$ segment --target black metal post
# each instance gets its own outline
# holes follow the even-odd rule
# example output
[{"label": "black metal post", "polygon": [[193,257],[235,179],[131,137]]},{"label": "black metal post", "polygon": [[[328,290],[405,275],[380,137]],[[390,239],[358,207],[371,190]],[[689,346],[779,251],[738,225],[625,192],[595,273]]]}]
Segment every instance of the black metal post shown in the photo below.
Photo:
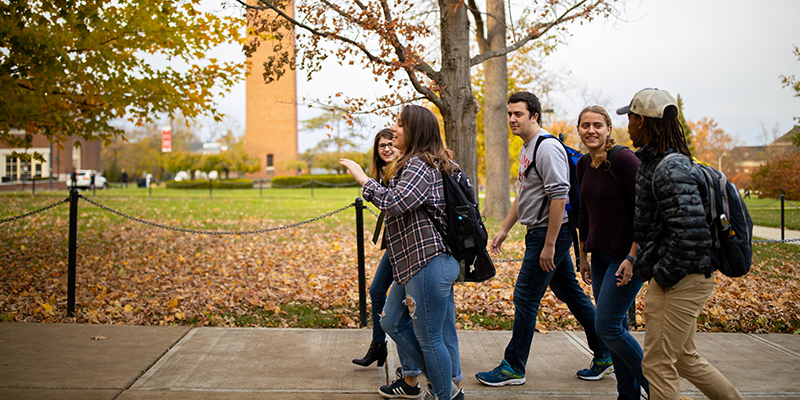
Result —
[{"label": "black metal post", "polygon": [[35,177],[34,175],[31,181],[32,183],[32,196],[36,197],[35,196],[35,186],[36,182]]},{"label": "black metal post", "polygon": [[212,193],[213,182],[211,178],[209,178],[209,198],[211,199],[213,198]]},{"label": "black metal post", "polygon": [[356,218],[357,240],[358,273],[359,291],[360,325],[362,328],[367,326],[366,292],[366,276],[365,271],[364,248],[363,210],[363,201],[360,197],[355,199]]},{"label": "black metal post", "polygon": [[314,181],[313,179],[309,182],[311,182],[311,198],[314,199]]},{"label": "black metal post", "polygon": [[149,197],[152,198],[152,178],[148,180],[145,177],[149,193]]},{"label": "black metal post", "polygon": [[79,192],[77,188],[73,187],[70,191],[70,205],[69,228],[68,255],[68,293],[67,316],[74,317],[75,313],[76,274],[77,233],[78,207]]},{"label": "black metal post", "polygon": [[263,177],[259,182],[259,198],[263,198]]},{"label": "black metal post", "polygon": [[782,193],[780,197],[781,203],[781,240],[785,240],[785,226],[784,213],[785,215],[784,201],[785,199],[783,194]]}]

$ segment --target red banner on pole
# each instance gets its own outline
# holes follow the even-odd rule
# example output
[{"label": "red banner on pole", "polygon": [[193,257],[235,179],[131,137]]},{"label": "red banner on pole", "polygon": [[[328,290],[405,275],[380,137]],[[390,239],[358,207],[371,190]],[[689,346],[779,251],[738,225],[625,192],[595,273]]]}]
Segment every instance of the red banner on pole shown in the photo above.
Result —
[{"label": "red banner on pole", "polygon": [[162,129],[162,152],[171,152],[172,148],[171,141],[171,127],[165,127],[163,128]]}]

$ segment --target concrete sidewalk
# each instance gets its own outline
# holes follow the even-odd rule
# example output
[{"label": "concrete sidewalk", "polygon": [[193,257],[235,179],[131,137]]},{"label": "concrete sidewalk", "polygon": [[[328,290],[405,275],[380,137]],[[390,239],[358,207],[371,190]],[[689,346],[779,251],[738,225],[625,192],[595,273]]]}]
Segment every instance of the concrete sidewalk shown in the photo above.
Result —
[{"label": "concrete sidewalk", "polygon": [[[781,229],[777,228],[758,226],[754,226],[753,233],[753,237],[774,240],[781,240]],[[800,231],[795,230],[785,229],[784,232],[784,238],[789,239],[800,238]],[[800,245],[800,241],[796,241],[794,242],[786,242],[791,244]]]},{"label": "concrete sidewalk", "polygon": [[[391,380],[397,363],[393,350],[384,368],[355,366],[350,360],[365,354],[371,335],[369,330],[331,330],[244,328],[209,328],[52,324],[0,323],[0,399],[203,399],[283,399],[298,400],[381,399],[376,389]],[[575,371],[588,366],[591,358],[582,332],[552,332],[535,335],[525,386],[490,388],[479,384],[474,378],[475,372],[493,369],[498,364],[511,334],[507,331],[460,331],[459,336],[465,392],[468,399],[616,399],[615,382],[612,375],[598,382],[587,382],[576,378]],[[699,351],[750,399],[800,399],[800,335],[772,334],[767,335],[699,333],[697,340]],[[683,395],[697,399],[705,399],[692,385],[682,382]],[[638,332],[634,334],[640,342],[644,333]]]}]

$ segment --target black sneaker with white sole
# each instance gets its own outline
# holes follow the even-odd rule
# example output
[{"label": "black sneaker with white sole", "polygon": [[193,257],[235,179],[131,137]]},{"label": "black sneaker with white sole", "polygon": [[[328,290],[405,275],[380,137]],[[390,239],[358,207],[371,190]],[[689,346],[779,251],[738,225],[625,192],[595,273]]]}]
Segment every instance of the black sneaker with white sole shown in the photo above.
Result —
[{"label": "black sneaker with white sole", "polygon": [[404,379],[399,379],[394,381],[391,385],[384,385],[379,388],[379,394],[385,398],[393,399],[396,398],[417,399],[420,395],[421,391],[419,384],[412,386],[406,384]]}]

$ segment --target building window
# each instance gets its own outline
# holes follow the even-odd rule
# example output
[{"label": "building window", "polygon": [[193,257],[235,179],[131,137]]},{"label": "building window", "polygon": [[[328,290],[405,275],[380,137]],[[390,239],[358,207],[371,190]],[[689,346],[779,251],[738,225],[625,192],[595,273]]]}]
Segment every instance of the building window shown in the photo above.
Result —
[{"label": "building window", "polygon": [[35,176],[41,177],[42,175],[42,164],[38,163],[36,164],[35,165]]},{"label": "building window", "polygon": [[5,176],[10,180],[17,180],[17,158],[9,156],[6,156],[6,167]]},{"label": "building window", "polygon": [[267,154],[266,159],[266,170],[268,174],[274,172],[275,169],[274,164],[274,159],[273,154]]}]

